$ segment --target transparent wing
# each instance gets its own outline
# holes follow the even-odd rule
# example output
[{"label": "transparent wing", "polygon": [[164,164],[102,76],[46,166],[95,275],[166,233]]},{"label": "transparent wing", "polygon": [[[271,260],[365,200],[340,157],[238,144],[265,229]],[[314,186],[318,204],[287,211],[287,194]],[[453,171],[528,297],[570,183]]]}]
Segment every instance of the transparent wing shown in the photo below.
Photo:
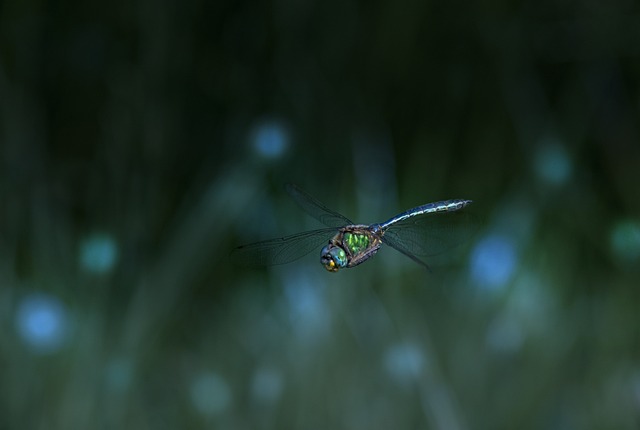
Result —
[{"label": "transparent wing", "polygon": [[388,233],[383,236],[382,241],[386,244],[390,246],[416,262],[431,271],[430,267],[423,261],[411,252],[405,247],[400,239],[392,232]]},{"label": "transparent wing", "polygon": [[268,266],[288,263],[298,259],[318,248],[324,243],[328,243],[328,241],[336,232],[336,228],[327,228],[300,233],[285,237],[267,240],[238,247],[233,250],[230,255],[230,259],[234,264],[242,266]]},{"label": "transparent wing", "polygon": [[462,211],[458,212],[443,212],[427,214],[404,220],[390,226],[383,236],[383,242],[405,253],[405,251],[414,255],[425,257],[437,255],[456,247],[470,240],[479,229],[480,225],[479,219],[469,212]]},{"label": "transparent wing", "polygon": [[288,193],[301,208],[307,213],[328,227],[343,227],[354,223],[344,216],[334,211],[329,209],[313,197],[293,184],[287,184],[285,188]]}]

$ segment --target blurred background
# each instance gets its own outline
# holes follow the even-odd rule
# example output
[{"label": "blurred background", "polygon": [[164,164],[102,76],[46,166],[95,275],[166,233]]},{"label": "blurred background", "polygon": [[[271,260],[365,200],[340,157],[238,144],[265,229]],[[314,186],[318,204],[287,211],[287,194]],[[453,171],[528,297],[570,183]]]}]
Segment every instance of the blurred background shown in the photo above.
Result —
[{"label": "blurred background", "polygon": [[[533,2],[402,2],[222,1],[51,2],[28,0],[0,3],[0,423],[2,429],[147,428],[344,429],[635,429],[640,427],[640,7],[633,1]],[[484,223],[463,249],[430,273],[392,249],[383,249],[363,266],[331,274],[319,265],[319,249],[289,265],[252,269],[230,265],[228,252],[238,245],[322,227],[294,204],[282,186],[293,181],[333,209],[360,223],[378,222],[413,206],[449,198],[474,199],[473,211]]]}]

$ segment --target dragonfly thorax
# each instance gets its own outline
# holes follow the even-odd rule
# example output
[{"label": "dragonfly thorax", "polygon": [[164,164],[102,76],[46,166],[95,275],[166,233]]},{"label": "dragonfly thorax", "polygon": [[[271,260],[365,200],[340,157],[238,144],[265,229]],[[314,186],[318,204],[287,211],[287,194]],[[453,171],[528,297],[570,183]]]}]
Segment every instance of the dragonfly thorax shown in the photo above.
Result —
[{"label": "dragonfly thorax", "polygon": [[353,225],[341,228],[339,231],[322,250],[321,255],[321,262],[327,271],[336,272],[341,268],[350,268],[362,263],[373,256],[381,246],[381,234],[372,230],[371,227],[364,225]]}]

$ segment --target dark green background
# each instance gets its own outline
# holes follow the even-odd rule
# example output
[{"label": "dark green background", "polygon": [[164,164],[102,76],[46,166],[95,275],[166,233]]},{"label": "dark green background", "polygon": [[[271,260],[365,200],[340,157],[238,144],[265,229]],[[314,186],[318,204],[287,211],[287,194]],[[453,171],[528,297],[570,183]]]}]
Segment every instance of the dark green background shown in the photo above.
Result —
[{"label": "dark green background", "polygon": [[[426,2],[211,1],[55,2],[27,0],[0,3],[0,395],[0,428],[90,428],[415,429],[636,428],[640,427],[640,129],[640,10],[635,2]],[[324,272],[315,253],[283,267],[253,270],[232,266],[227,257],[233,246],[319,226],[292,203],[282,188],[293,181],[334,209],[359,222],[378,222],[412,206],[448,198],[470,198],[483,227],[465,252],[430,273],[387,248],[363,266],[335,274]],[[515,264],[502,283],[480,283],[472,269],[474,246],[493,236],[508,244]],[[45,309],[57,309],[58,341],[46,349],[26,339],[19,319],[32,297],[44,297]],[[255,141],[266,125],[284,132],[287,146],[280,155],[269,158],[256,149]],[[114,252],[113,264],[93,270],[83,258],[95,244]],[[489,267],[505,268],[501,255],[486,255]]]}]

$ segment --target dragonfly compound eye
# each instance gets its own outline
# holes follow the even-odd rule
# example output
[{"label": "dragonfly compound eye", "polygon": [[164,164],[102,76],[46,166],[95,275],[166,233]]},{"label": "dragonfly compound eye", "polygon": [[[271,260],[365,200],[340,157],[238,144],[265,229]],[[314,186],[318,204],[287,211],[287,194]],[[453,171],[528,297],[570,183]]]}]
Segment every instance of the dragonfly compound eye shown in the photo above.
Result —
[{"label": "dragonfly compound eye", "polygon": [[331,244],[326,246],[322,249],[321,262],[327,271],[336,272],[341,268],[345,267],[347,263],[347,257],[345,251],[341,248]]}]

